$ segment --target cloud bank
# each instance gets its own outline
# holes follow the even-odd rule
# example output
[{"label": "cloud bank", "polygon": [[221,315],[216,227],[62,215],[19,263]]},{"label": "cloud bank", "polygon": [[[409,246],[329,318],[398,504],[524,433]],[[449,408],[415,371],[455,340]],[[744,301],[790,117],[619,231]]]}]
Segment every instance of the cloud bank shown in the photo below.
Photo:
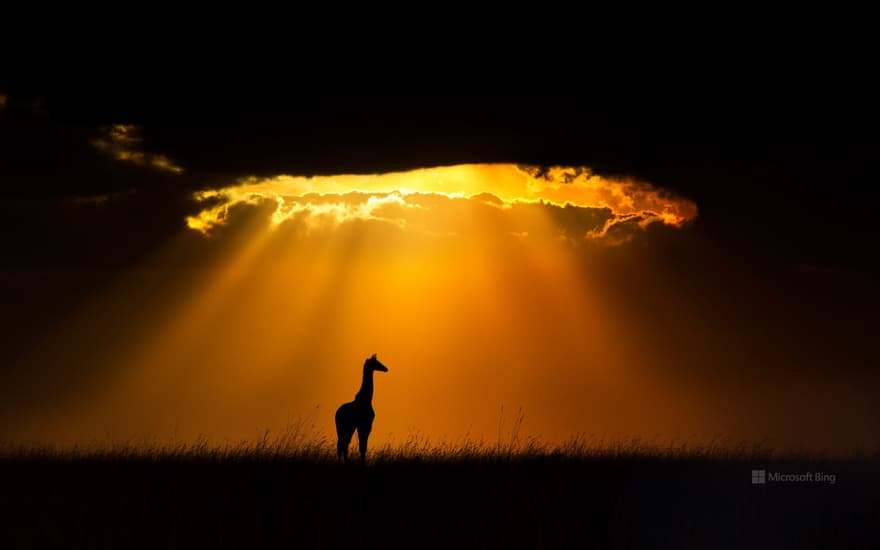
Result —
[{"label": "cloud bank", "polygon": [[597,241],[613,245],[627,241],[654,222],[679,228],[697,217],[697,206],[691,201],[641,181],[598,176],[585,167],[536,167],[507,164],[478,164],[441,167],[374,175],[351,175],[306,177],[283,175],[264,179],[247,178],[231,186],[199,191],[194,197],[204,208],[186,219],[189,227],[206,235],[229,222],[231,212],[249,205],[267,207],[271,212],[266,225],[273,227],[289,223],[300,223],[311,229],[333,227],[357,220],[387,223],[404,230],[446,235],[468,234],[489,232],[523,238],[540,235],[578,241]]}]

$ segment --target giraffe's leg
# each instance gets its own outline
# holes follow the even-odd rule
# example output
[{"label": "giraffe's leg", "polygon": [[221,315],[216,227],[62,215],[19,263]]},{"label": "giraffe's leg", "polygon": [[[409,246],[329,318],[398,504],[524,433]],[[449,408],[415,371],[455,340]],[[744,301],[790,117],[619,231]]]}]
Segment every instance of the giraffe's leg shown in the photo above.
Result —
[{"label": "giraffe's leg", "polygon": [[365,464],[365,459],[366,457],[368,440],[372,427],[372,422],[366,423],[366,422],[359,425],[357,429],[360,455],[362,464]]},{"label": "giraffe's leg", "polygon": [[356,423],[352,417],[353,407],[351,403],[347,403],[340,406],[337,410],[335,416],[335,422],[338,439],[337,446],[337,457],[339,462],[347,463],[348,459],[348,449],[356,427]]},{"label": "giraffe's leg", "polygon": [[347,463],[349,446],[354,433],[354,429],[343,429],[337,428],[338,437],[337,452],[338,459],[340,462]]}]

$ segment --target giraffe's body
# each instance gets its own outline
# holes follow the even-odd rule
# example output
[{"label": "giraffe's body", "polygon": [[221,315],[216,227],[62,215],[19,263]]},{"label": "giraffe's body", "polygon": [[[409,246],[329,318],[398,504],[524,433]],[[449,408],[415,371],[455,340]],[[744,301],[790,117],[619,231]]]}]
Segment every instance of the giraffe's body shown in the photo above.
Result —
[{"label": "giraffe's body", "polygon": [[347,462],[349,446],[355,430],[358,434],[359,448],[362,463],[365,462],[368,438],[372,429],[372,424],[375,417],[375,413],[372,407],[373,387],[373,372],[377,370],[383,372],[388,372],[387,367],[380,363],[375,354],[364,363],[362,385],[355,397],[354,401],[343,404],[336,411],[335,420],[338,438],[337,453],[339,460]]}]

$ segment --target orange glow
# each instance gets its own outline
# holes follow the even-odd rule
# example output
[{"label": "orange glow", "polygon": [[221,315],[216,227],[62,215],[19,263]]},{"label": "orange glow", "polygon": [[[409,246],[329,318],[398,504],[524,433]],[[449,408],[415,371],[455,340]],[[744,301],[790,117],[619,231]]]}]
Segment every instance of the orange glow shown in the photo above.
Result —
[{"label": "orange glow", "polygon": [[[757,407],[747,397],[755,392],[753,377],[729,375],[752,363],[760,351],[742,344],[744,336],[730,331],[725,317],[715,318],[680,279],[686,265],[670,271],[669,262],[657,260],[665,248],[651,246],[651,226],[685,227],[696,214],[695,203],[644,183],[605,178],[574,168],[539,169],[506,165],[466,165],[371,176],[275,177],[199,192],[199,203],[179,235],[51,335],[30,362],[37,365],[78,359],[95,378],[65,401],[42,409],[6,436],[11,440],[47,440],[62,444],[206,439],[219,443],[258,439],[266,428],[279,434],[290,419],[313,418],[320,437],[334,438],[333,411],[357,392],[364,359],[375,352],[391,372],[375,375],[375,422],[371,445],[401,442],[415,432],[435,440],[496,442],[503,404],[507,432],[519,406],[525,414],[522,435],[538,435],[543,442],[560,443],[577,434],[612,440],[638,437],[655,442],[708,441],[718,434],[780,446],[821,444],[790,428],[805,422],[802,413],[763,434],[763,414],[781,402],[799,403],[795,386],[786,397],[768,375],[759,377],[773,401]],[[700,244],[685,230],[694,254],[724,273],[734,273],[719,250]],[[857,423],[870,397],[850,400],[850,442],[875,428]],[[760,285],[719,277],[717,302],[723,304],[728,288]],[[846,391],[841,387],[828,397],[830,403]]]},{"label": "orange glow", "polygon": [[[695,217],[697,210],[694,203],[657,189],[646,183],[599,176],[582,167],[553,167],[548,169],[502,164],[450,166],[376,175],[354,175],[298,177],[284,175],[264,179],[250,178],[231,186],[201,191],[194,198],[210,205],[186,220],[190,228],[207,234],[215,227],[224,223],[232,209],[242,205],[272,204],[271,224],[276,225],[292,219],[301,219],[311,228],[323,224],[339,224],[354,220],[375,220],[410,229],[415,225],[430,231],[444,225],[440,211],[451,200],[465,200],[497,209],[502,218],[515,207],[532,204],[557,209],[574,208],[606,211],[606,218],[578,236],[584,238],[603,238],[612,226],[634,220],[642,228],[653,222],[681,226]],[[508,233],[527,237],[529,231],[510,229]]]},{"label": "orange glow", "polygon": [[[332,410],[357,392],[363,360],[374,352],[392,371],[376,376],[374,443],[404,440],[413,430],[435,438],[496,439],[501,404],[511,412],[521,405],[527,417],[526,430],[556,442],[579,432],[631,434],[639,419],[605,415],[623,387],[630,396],[660,378],[634,369],[647,362],[630,348],[629,330],[619,318],[614,301],[596,281],[596,267],[585,261],[590,254],[637,237],[652,223],[682,226],[696,216],[696,205],[645,183],[600,177],[583,168],[534,168],[511,165],[464,165],[386,174],[254,179],[196,194],[202,210],[189,217],[180,241],[144,269],[176,264],[211,247],[217,252],[136,311],[137,337],[120,345],[121,352],[103,361],[112,362],[112,379],[56,424],[56,440],[129,439],[135,434],[191,439],[203,434],[218,439],[253,438],[264,427],[279,431],[288,419],[317,413],[318,426],[332,436]],[[117,128],[115,142],[125,142],[130,130]],[[124,304],[124,296],[107,299]]]}]

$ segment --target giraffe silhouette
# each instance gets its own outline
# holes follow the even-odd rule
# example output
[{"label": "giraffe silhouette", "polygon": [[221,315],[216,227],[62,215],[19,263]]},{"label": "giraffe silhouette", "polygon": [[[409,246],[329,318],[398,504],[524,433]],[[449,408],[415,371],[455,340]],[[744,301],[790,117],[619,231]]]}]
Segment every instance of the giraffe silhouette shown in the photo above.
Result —
[{"label": "giraffe silhouette", "polygon": [[338,408],[335,415],[335,420],[338,438],[337,453],[339,461],[348,463],[348,449],[355,430],[358,434],[359,447],[361,462],[365,463],[368,437],[371,431],[375,413],[372,407],[373,389],[373,371],[388,372],[388,368],[376,359],[378,355],[374,354],[364,362],[362,384],[353,401],[345,403]]}]

